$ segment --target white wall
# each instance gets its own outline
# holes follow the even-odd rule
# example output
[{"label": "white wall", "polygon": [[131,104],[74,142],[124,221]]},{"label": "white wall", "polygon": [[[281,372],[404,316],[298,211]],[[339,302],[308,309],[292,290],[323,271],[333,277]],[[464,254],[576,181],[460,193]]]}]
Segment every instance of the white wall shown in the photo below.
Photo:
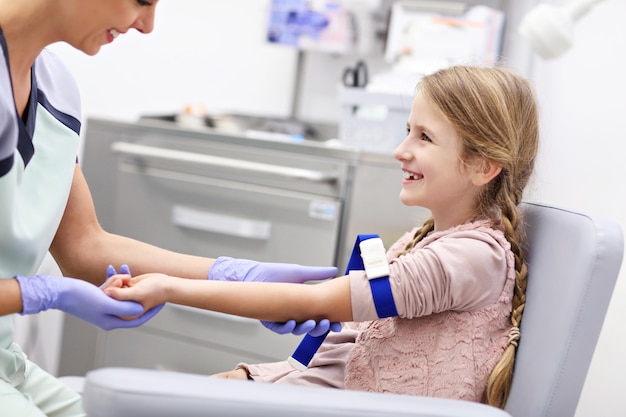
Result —
[{"label": "white wall", "polygon": [[[542,148],[539,159],[537,180],[532,195],[537,199],[596,212],[617,220],[626,231],[626,194],[623,182],[626,178],[626,131],[624,126],[626,91],[626,26],[623,19],[626,14],[626,3],[622,0],[608,0],[597,5],[576,27],[576,42],[573,49],[554,62],[535,59],[531,76],[536,83],[542,111]],[[610,416],[626,416],[626,398],[623,381],[626,370],[626,335],[622,321],[626,314],[626,267],[622,269],[577,412],[577,417]],[[567,4],[566,0],[545,2],[556,5]]]},{"label": "white wall", "polygon": [[291,48],[266,43],[264,33],[270,0],[176,0],[159,2],[154,31],[148,35],[142,35],[134,30],[118,38],[110,45],[105,45],[95,57],[87,56],[64,44],[57,44],[50,47],[61,55],[73,71],[82,90],[83,108],[87,115],[110,117],[123,120],[134,120],[144,114],[174,114],[188,104],[202,103],[211,112],[236,112],[273,116],[290,115],[294,88],[297,53]]},{"label": "white wall", "polygon": [[[97,57],[85,57],[58,45],[58,49],[72,67],[82,90],[85,114],[130,119],[146,113],[164,113],[177,111],[186,103],[201,102],[209,108],[273,115],[288,115],[291,111],[295,79],[296,53],[289,49],[264,44],[262,32],[265,6],[270,2],[257,0],[177,0],[160,2],[155,32],[149,36],[124,36],[105,48]],[[626,229],[626,196],[622,182],[626,177],[626,131],[622,125],[626,110],[626,51],[626,3],[622,0],[606,0],[580,21],[576,29],[577,40],[573,49],[556,61],[534,59],[529,75],[536,83],[542,110],[543,143],[538,164],[536,181],[529,194],[530,198],[600,213],[617,220]],[[577,417],[594,417],[598,415],[626,416],[626,401],[622,380],[626,372],[626,338],[620,318],[626,316],[626,279],[622,271],[577,412]],[[317,110],[323,120],[332,117],[333,100],[315,95],[309,89],[299,102],[300,114]],[[327,66],[308,63],[306,76],[335,80],[333,74],[311,74],[310,70],[329,71]],[[567,0],[552,0],[545,3],[566,4]],[[335,86],[327,86],[319,91],[332,92]]]}]

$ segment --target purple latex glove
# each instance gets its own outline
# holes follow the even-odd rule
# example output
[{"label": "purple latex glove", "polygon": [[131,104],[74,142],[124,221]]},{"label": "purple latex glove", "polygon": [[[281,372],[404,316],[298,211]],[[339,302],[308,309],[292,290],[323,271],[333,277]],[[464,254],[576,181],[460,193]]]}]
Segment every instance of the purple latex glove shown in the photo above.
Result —
[{"label": "purple latex glove", "polygon": [[[300,283],[317,280],[322,280],[334,277],[339,270],[335,267],[320,267],[304,266],[296,264],[259,262],[245,259],[239,259],[227,257],[219,257],[215,261],[208,275],[208,280],[252,282],[277,282]],[[330,331],[341,331],[341,323],[331,323],[325,319],[318,323],[314,320],[309,320],[298,324],[293,320],[282,323],[276,322],[260,321],[265,327],[279,334],[291,333],[297,335],[308,333],[315,337]]]},{"label": "purple latex glove", "polygon": [[[138,303],[130,301],[118,301],[104,294],[100,288],[92,284],[82,280],[72,278],[40,275],[25,277],[19,275],[14,277],[20,284],[23,307],[21,314],[33,314],[50,309],[55,309],[63,311],[102,329],[107,330],[118,328],[126,328],[139,326],[152,317],[149,313],[143,314],[143,307]],[[142,314],[141,316],[131,320],[124,320],[119,316],[133,316]]]},{"label": "purple latex glove", "polygon": [[296,264],[260,262],[244,259],[239,259],[227,257],[218,257],[209,271],[208,280],[225,281],[258,282],[276,282],[299,283],[316,280],[322,280],[334,277],[339,270],[335,267],[322,267],[304,266]]}]

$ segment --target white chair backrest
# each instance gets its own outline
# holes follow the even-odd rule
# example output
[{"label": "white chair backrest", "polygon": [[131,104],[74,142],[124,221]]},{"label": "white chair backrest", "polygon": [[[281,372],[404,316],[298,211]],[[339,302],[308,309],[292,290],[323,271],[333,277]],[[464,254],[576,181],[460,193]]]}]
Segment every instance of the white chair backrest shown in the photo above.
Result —
[{"label": "white chair backrest", "polygon": [[518,349],[511,393],[505,409],[514,417],[573,417],[618,275],[623,255],[623,236],[620,226],[611,220],[573,211],[531,203],[523,203],[521,208],[525,230],[524,246],[528,269],[527,300],[521,326],[521,338]]}]

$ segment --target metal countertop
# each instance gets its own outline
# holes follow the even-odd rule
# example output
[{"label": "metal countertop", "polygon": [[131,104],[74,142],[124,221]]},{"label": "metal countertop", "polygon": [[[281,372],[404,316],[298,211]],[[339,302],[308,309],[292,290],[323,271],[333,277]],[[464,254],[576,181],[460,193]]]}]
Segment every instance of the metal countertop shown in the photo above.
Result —
[{"label": "metal countertop", "polygon": [[326,141],[312,140],[293,141],[277,139],[260,139],[237,134],[230,134],[218,131],[209,127],[185,127],[172,122],[155,119],[143,118],[135,122],[120,121],[94,117],[88,119],[86,125],[87,130],[98,125],[138,131],[152,132],[157,131],[161,134],[194,139],[202,139],[210,136],[212,141],[245,146],[255,147],[264,149],[294,152],[307,155],[329,157],[355,161],[386,165],[393,164],[399,164],[392,155],[366,151],[337,144],[328,145]]}]

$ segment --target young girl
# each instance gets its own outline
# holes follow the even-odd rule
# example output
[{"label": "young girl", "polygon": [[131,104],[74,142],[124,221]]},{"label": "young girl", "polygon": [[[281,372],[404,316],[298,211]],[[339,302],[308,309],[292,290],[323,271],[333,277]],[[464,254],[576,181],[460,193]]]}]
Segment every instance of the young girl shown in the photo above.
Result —
[{"label": "young girl", "polygon": [[253,365],[241,364],[234,370],[216,376],[282,383],[307,384],[362,390],[454,398],[484,402],[503,408],[509,391],[521,317],[525,302],[526,270],[521,246],[519,204],[532,171],[538,146],[538,118],[534,91],[526,80],[504,69],[454,66],[424,77],[418,86],[407,125],[408,135],[393,153],[400,163],[403,177],[400,198],[403,204],[428,208],[433,216],[423,225],[402,236],[387,252],[392,294],[399,317],[378,318],[365,272],[359,271],[315,285],[263,284],[182,280],[156,274],[121,278],[105,291],[119,300],[137,300],[147,308],[168,301],[227,313],[273,321],[319,319],[349,322],[341,332],[330,334],[305,371],[294,370],[287,362]]}]

